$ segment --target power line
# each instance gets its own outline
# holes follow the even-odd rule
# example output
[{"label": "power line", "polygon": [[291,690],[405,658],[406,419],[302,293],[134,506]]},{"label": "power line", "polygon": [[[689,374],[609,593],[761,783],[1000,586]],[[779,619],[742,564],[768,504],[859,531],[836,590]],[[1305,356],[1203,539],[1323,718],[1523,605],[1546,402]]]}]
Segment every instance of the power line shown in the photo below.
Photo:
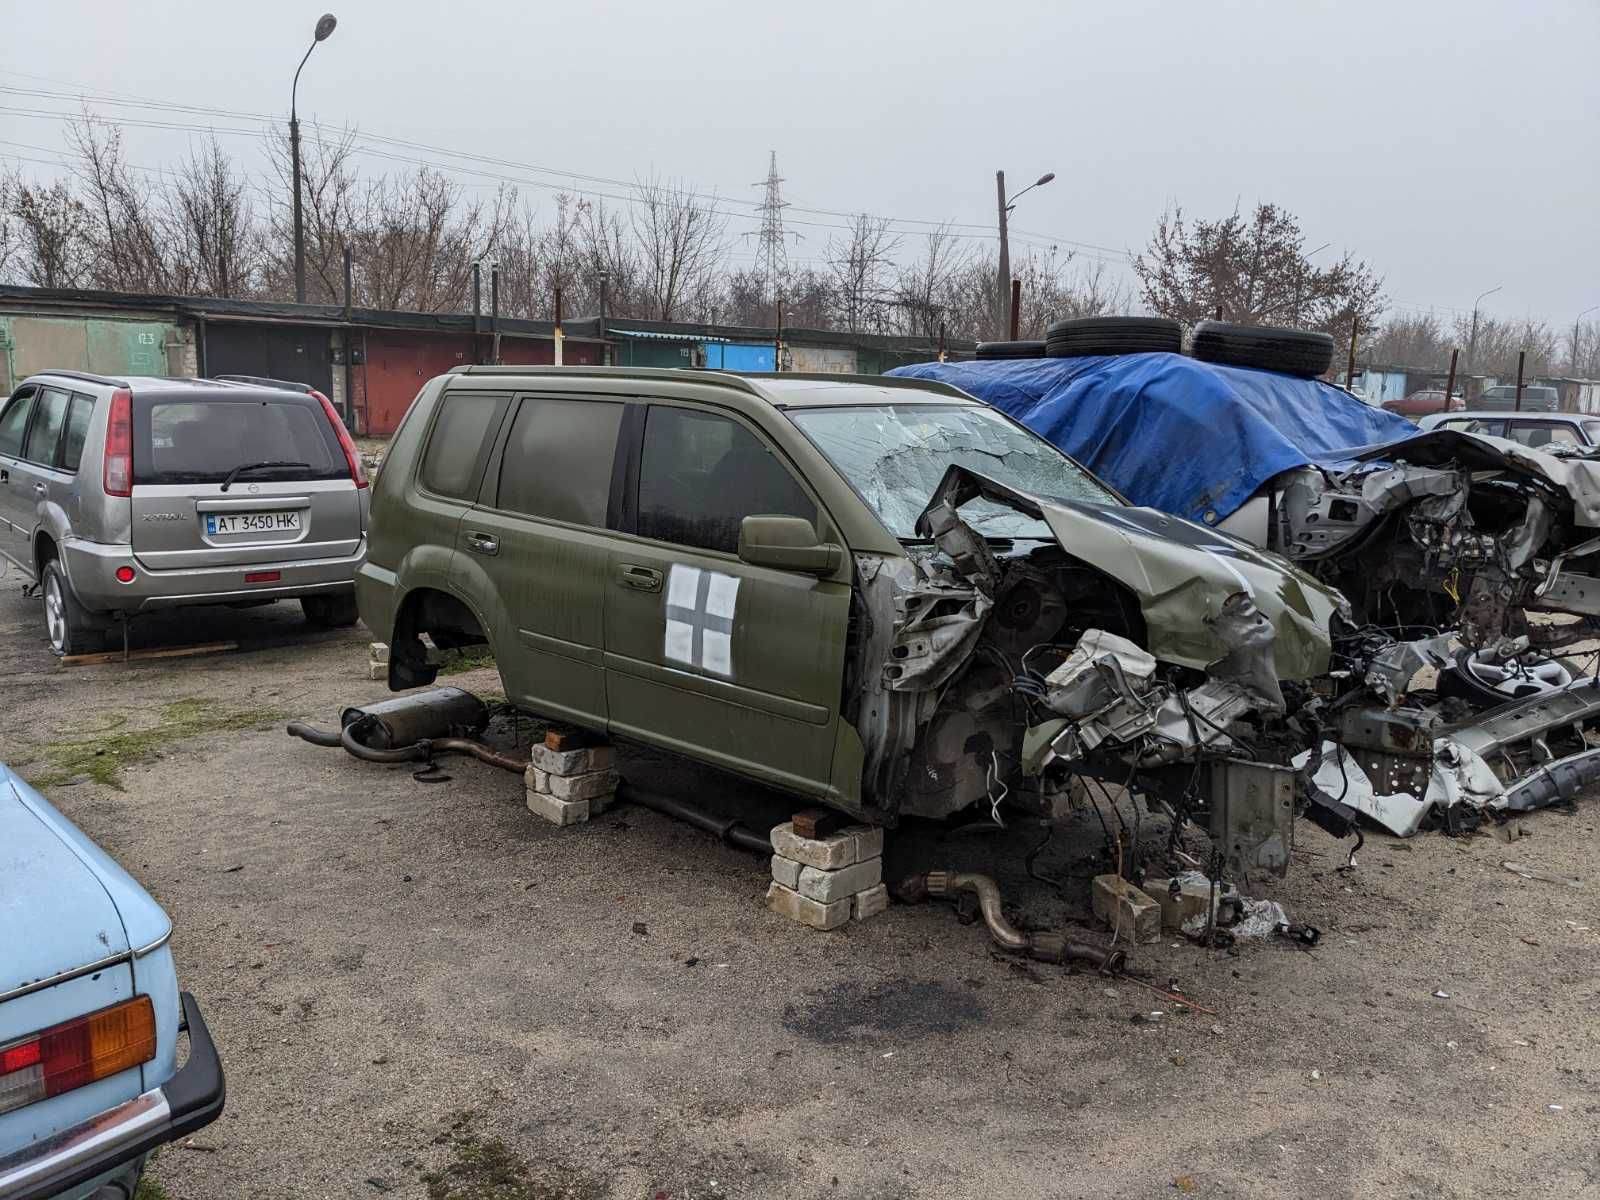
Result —
[{"label": "power line", "polygon": [[[87,85],[69,84],[85,91],[74,93],[0,85],[0,92],[51,99],[102,103],[155,110],[253,120],[275,126],[279,119],[270,114],[133,97],[131,93],[110,92]],[[359,137],[403,148],[526,171],[609,186],[632,187],[632,182],[611,177],[540,166],[362,131]],[[998,240],[998,233],[983,224],[904,217],[887,217],[890,224],[927,226],[929,231],[941,229],[952,236],[981,240]],[[1037,232],[1017,230],[1021,234],[1053,247],[1062,246],[1114,255],[1126,262],[1130,256],[1126,250]],[[785,203],[796,212],[854,220],[860,213]],[[686,192],[693,198],[715,204],[724,199],[716,193]],[[827,228],[849,229],[833,223],[790,221]],[[53,82],[67,82],[34,75],[27,76]],[[982,231],[977,233],[957,232],[964,229]],[[249,131],[217,130],[221,132],[245,133]],[[527,181],[535,186],[553,186]],[[105,93],[91,96],[84,92]]]}]

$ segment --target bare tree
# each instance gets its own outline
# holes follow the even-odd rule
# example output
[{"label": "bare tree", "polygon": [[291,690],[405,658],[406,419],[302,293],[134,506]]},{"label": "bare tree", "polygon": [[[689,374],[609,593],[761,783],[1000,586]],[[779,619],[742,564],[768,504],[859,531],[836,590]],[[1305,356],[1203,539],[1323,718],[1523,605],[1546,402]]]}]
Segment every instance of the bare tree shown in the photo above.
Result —
[{"label": "bare tree", "polygon": [[1215,316],[1238,323],[1291,325],[1321,329],[1347,338],[1352,317],[1370,328],[1382,312],[1382,280],[1348,251],[1330,266],[1318,267],[1304,253],[1305,238],[1294,215],[1274,205],[1259,203],[1248,217],[1236,209],[1223,219],[1187,222],[1180,207],[1164,212],[1146,250],[1132,261],[1144,303],[1154,312],[1190,324]]},{"label": "bare tree", "polygon": [[214,136],[192,152],[173,180],[162,192],[157,221],[167,245],[172,282],[179,293],[223,296],[252,295],[257,288],[266,250],[246,181]]},{"label": "bare tree", "polygon": [[575,227],[579,268],[579,290],[597,289],[599,277],[606,276],[607,314],[618,317],[645,317],[649,309],[645,294],[641,259],[628,226],[616,211],[607,207],[602,199],[579,201],[575,207]]},{"label": "bare tree", "polygon": [[835,320],[850,332],[882,332],[890,323],[891,300],[890,275],[900,239],[889,231],[889,220],[862,214],[853,219],[846,238],[829,238],[825,263],[835,306]]},{"label": "bare tree", "polygon": [[937,337],[941,324],[947,324],[953,314],[947,311],[955,282],[971,257],[971,251],[955,237],[949,225],[940,225],[926,235],[922,254],[917,260],[899,269],[896,278],[898,322],[901,330],[933,339]]},{"label": "bare tree", "polygon": [[75,194],[68,179],[59,179],[47,186],[27,183],[19,174],[11,175],[7,188],[7,211],[11,219],[15,244],[15,272],[27,285],[56,289],[83,287],[91,283],[95,259],[93,218]]},{"label": "bare tree", "polygon": [[636,183],[631,225],[640,248],[643,300],[648,305],[647,316],[661,320],[683,319],[687,315],[704,320],[714,304],[719,272],[725,256],[726,216],[719,211],[714,198],[706,204],[684,186],[652,176]]},{"label": "bare tree", "polygon": [[1528,378],[1553,372],[1567,356],[1562,337],[1546,323],[1532,319],[1514,320],[1495,318],[1480,313],[1474,345],[1470,317],[1462,316],[1456,319],[1455,336],[1462,347],[1473,346],[1471,369],[1474,373],[1514,380],[1517,370],[1519,352],[1526,352],[1525,374]]},{"label": "bare tree", "polygon": [[1440,367],[1447,363],[1452,346],[1459,345],[1455,340],[1454,331],[1432,314],[1408,314],[1399,313],[1390,316],[1364,343],[1362,350],[1365,360],[1376,364],[1427,368]]},{"label": "bare tree", "polygon": [[1575,326],[1568,349],[1567,366],[1568,373],[1574,377],[1588,379],[1600,378],[1600,321],[1591,321]]},{"label": "bare tree", "polygon": [[[314,125],[310,136],[301,138],[301,189],[307,274],[306,299],[314,304],[342,302],[343,282],[342,258],[344,247],[352,244],[364,214],[365,191],[354,167],[355,130],[347,128],[336,134],[325,134],[320,125]],[[272,249],[265,266],[265,290],[275,298],[294,297],[294,242],[291,156],[287,136],[274,135],[267,138],[266,151],[279,185],[269,196],[268,241]]]},{"label": "bare tree", "polygon": [[13,260],[17,255],[17,240],[12,210],[14,193],[17,182],[16,173],[0,174],[0,283],[11,279],[10,270]]},{"label": "bare tree", "polygon": [[67,123],[68,137],[76,159],[73,170],[83,190],[86,207],[91,216],[95,254],[91,277],[95,287],[132,292],[176,291],[157,223],[152,217],[158,202],[149,183],[129,166],[123,157],[120,131],[85,111],[81,118]]}]

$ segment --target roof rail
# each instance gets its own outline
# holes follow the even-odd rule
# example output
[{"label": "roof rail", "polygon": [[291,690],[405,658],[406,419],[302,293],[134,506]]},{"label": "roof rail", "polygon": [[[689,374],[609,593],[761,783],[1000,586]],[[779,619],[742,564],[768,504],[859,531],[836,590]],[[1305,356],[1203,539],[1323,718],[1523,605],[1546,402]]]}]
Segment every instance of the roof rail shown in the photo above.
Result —
[{"label": "roof rail", "polygon": [[864,385],[926,392],[930,391],[964,399],[972,399],[971,394],[945,381],[912,377],[831,373],[825,372],[727,372],[757,381],[811,381],[827,383]]},{"label": "roof rail", "polygon": [[48,369],[42,371],[34,372],[34,376],[50,376],[75,379],[81,381],[116,387],[127,388],[131,386],[126,380],[73,370]]},{"label": "roof rail", "polygon": [[686,368],[658,368],[538,364],[516,365],[469,364],[451,368],[448,373],[475,376],[514,376],[547,375],[562,378],[581,376],[656,381],[681,381],[687,378],[695,382],[722,386],[764,397],[765,393],[740,374],[721,370]]},{"label": "roof rail", "polygon": [[221,374],[203,379],[202,383],[214,381],[294,391],[303,394],[309,394],[314,390],[311,385],[300,382],[267,377],[237,374]]}]

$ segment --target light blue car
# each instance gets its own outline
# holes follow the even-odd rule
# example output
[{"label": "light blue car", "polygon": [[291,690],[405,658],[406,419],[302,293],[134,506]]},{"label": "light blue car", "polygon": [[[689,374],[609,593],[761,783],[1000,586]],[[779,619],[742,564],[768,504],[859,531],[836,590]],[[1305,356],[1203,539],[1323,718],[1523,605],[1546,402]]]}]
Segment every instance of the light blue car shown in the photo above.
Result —
[{"label": "light blue car", "polygon": [[[33,789],[0,763],[0,1200],[41,1200],[52,1197],[129,1200],[151,1150],[214,1121],[224,1106],[224,1079],[217,1053],[192,995],[180,993],[169,943],[172,927],[167,914],[125,871]],[[189,1057],[181,1070],[176,1067],[180,1032],[189,1036]]]}]

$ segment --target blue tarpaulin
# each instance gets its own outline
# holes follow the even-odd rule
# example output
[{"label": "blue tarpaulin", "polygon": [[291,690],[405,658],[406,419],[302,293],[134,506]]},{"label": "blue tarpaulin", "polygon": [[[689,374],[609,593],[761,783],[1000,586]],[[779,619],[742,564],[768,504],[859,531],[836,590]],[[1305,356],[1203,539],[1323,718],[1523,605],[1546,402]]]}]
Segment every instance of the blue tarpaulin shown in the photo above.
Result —
[{"label": "blue tarpaulin", "polygon": [[1136,503],[1213,525],[1233,513],[1266,481],[1282,471],[1312,463],[1328,465],[1350,459],[1353,451],[1415,435],[1416,427],[1404,418],[1369,406],[1330,384],[1261,370],[1220,366],[1169,352],[1130,355],[916,364],[891,370],[889,375],[939,380],[960,388],[1003,411],[1072,456]]}]

